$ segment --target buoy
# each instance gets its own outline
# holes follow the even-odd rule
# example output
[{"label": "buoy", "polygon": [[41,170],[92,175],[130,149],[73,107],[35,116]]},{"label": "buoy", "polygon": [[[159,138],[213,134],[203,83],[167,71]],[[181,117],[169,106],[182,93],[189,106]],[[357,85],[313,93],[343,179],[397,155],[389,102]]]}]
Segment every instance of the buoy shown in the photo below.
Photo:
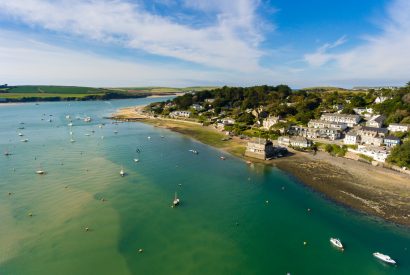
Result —
[{"label": "buoy", "polygon": [[286,187],[282,186],[282,190],[286,189],[284,188]]},{"label": "buoy", "polygon": [[270,201],[266,200],[266,204],[270,203],[268,202]]},{"label": "buoy", "polygon": [[305,241],[303,243],[305,247],[307,244],[307,242]]},{"label": "buoy", "polygon": [[306,210],[309,212],[312,210],[309,208]]}]

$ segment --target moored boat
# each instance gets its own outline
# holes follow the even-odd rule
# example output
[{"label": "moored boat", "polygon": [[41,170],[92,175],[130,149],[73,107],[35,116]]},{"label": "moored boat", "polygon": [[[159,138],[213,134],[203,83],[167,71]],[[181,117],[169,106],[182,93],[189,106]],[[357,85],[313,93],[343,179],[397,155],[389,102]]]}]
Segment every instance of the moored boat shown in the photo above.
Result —
[{"label": "moored boat", "polygon": [[390,256],[377,252],[376,252],[372,254],[374,255],[373,256],[378,259],[386,263],[391,264],[396,264],[396,261],[391,258]]},{"label": "moored boat", "polygon": [[344,250],[344,247],[340,240],[341,239],[334,238],[330,238],[330,243],[334,246],[342,250]]},{"label": "moored boat", "polygon": [[120,174],[123,178],[125,175],[125,173],[123,167],[122,167],[120,171]]},{"label": "moored boat", "polygon": [[178,197],[176,191],[175,194],[173,202],[173,207],[175,207],[179,205],[180,203],[180,199]]}]

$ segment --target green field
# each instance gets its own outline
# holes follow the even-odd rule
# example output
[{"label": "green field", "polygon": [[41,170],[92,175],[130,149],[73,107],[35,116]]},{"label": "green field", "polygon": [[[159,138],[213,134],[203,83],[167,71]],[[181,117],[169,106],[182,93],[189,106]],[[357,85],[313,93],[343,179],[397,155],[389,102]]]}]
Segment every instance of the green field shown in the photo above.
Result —
[{"label": "green field", "polygon": [[0,93],[0,98],[18,99],[21,98],[45,98],[43,99],[50,98],[60,97],[63,98],[82,98],[88,96],[97,96],[103,94],[101,93],[93,93],[95,94],[89,93],[40,93],[36,93],[32,92],[34,93]]},{"label": "green field", "polygon": [[143,97],[153,95],[161,95],[172,94],[190,91],[197,91],[216,88],[214,87],[193,87],[181,88],[159,87],[138,87],[104,88],[85,87],[75,86],[59,86],[37,85],[24,85],[20,86],[12,86],[0,88],[0,99],[4,102],[16,102],[39,101],[79,100],[101,100],[125,98],[130,98]]},{"label": "green field", "polygon": [[88,87],[66,86],[33,86],[28,85],[24,86],[15,86],[5,89],[9,93],[25,93],[25,94],[29,93],[44,94],[93,94],[104,93],[110,90],[107,89],[95,88]]}]

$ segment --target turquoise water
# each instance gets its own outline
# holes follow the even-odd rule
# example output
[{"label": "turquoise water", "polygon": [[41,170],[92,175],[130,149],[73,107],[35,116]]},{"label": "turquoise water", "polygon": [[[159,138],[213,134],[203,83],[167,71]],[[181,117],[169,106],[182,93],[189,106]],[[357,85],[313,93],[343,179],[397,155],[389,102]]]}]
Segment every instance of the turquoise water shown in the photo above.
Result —
[{"label": "turquoise water", "polygon": [[[0,106],[0,150],[10,150],[12,156],[0,156],[0,274],[287,274],[410,274],[410,231],[352,211],[334,204],[296,181],[290,176],[274,168],[261,166],[250,167],[241,160],[172,132],[139,123],[121,123],[117,125],[103,118],[121,107],[150,103],[159,99],[138,99],[88,102],[64,102]],[[376,251],[388,254],[400,263],[397,267],[387,266],[374,259],[371,254]],[[340,237],[347,249],[343,252],[331,248],[329,237]],[[72,131],[76,142],[71,143],[66,114],[74,118]],[[174,192],[178,192],[182,202],[179,208],[171,208]],[[74,119],[88,115],[94,119],[90,124]],[[36,175],[35,171],[41,168],[47,172],[45,176]],[[118,174],[122,166],[127,174],[124,178]],[[189,149],[198,149],[199,155],[190,154]],[[228,157],[224,162],[218,158],[222,155]],[[20,142],[23,138],[29,139],[28,143]],[[141,247],[145,252],[137,253]],[[20,131],[25,137],[18,137]],[[134,158],[141,160],[135,164]],[[97,126],[106,123],[101,129]]]}]

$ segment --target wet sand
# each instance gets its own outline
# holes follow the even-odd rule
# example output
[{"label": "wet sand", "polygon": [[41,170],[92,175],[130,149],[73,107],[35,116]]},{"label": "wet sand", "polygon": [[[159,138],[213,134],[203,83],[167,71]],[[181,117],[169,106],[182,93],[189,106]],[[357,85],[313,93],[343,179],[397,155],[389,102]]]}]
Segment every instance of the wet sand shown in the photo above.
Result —
[{"label": "wet sand", "polygon": [[[398,224],[410,226],[410,176],[381,167],[375,167],[366,163],[344,158],[333,157],[324,152],[318,152],[316,155],[290,150],[290,155],[283,158],[267,161],[263,161],[247,158],[248,160],[275,166],[286,172],[314,190],[324,195],[333,201],[366,214],[373,215]],[[139,121],[184,134],[206,144],[210,145],[245,159],[243,155],[247,141],[235,137],[228,141],[220,141],[227,136],[210,126],[202,126],[197,122],[148,117],[141,112],[143,107],[122,109],[111,118],[128,121]]]}]

